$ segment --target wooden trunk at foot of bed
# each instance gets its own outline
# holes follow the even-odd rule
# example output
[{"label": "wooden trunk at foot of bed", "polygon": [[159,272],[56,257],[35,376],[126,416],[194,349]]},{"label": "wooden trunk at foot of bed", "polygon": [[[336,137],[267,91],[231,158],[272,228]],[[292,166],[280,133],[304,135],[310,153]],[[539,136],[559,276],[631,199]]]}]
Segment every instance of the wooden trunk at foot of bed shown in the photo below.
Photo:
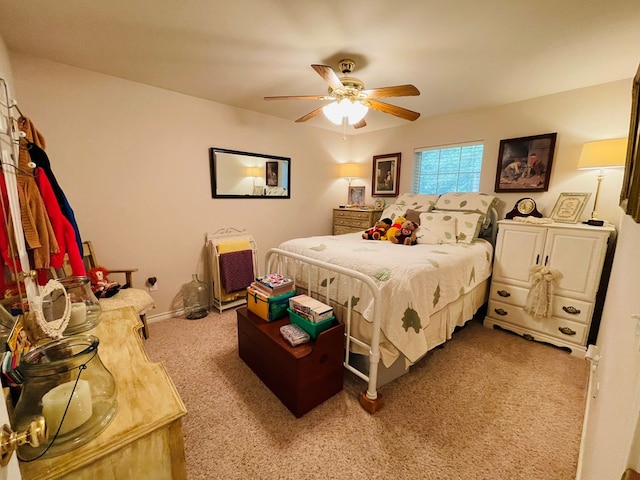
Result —
[{"label": "wooden trunk at foot of bed", "polygon": [[344,325],[338,324],[319,334],[316,340],[294,347],[290,346],[280,333],[280,326],[290,323],[288,317],[272,322],[267,322],[243,307],[237,310],[238,346],[239,356],[294,415],[298,418],[343,389],[344,370],[343,366],[344,354]]}]

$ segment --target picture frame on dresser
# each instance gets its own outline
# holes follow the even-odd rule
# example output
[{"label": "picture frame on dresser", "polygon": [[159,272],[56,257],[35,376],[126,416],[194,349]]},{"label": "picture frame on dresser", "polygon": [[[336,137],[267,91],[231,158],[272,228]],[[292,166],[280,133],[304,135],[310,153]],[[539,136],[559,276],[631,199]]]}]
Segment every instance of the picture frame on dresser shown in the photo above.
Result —
[{"label": "picture frame on dresser", "polygon": [[350,186],[348,194],[349,198],[349,206],[364,206],[365,190],[365,186]]},{"label": "picture frame on dresser", "polygon": [[578,222],[587,203],[591,195],[589,192],[569,192],[560,194],[554,206],[550,216],[551,219],[557,222],[574,224]]},{"label": "picture frame on dresser", "polygon": [[372,195],[382,197],[397,197],[399,193],[401,154],[399,151],[398,153],[379,155],[373,156],[372,181]]},{"label": "picture frame on dresser", "polygon": [[549,133],[533,136],[504,139],[500,141],[495,186],[495,192],[544,192],[548,191],[557,133]]}]

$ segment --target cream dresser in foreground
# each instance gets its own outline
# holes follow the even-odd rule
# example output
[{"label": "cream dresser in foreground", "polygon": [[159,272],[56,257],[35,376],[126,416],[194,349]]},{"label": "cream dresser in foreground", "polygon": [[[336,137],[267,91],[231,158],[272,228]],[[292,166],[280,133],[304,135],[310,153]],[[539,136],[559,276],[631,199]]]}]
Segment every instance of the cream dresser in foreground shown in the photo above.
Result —
[{"label": "cream dresser in foreground", "polygon": [[[529,339],[545,342],[568,349],[574,354],[583,355],[587,345],[609,241],[616,234],[613,227],[594,227],[581,224],[568,224],[558,223],[539,225],[503,220],[498,223],[498,231],[487,315],[484,321],[484,326],[505,328]],[[563,277],[556,282],[552,303],[552,317],[535,319],[523,310],[530,286],[530,270],[531,266],[543,266],[559,271]]]},{"label": "cream dresser in foreground", "polygon": [[353,207],[347,208],[337,208],[333,209],[333,234],[335,235],[363,231],[372,226],[379,220],[382,213],[382,209],[369,209]]},{"label": "cream dresser in foreground", "polygon": [[163,365],[150,362],[144,350],[139,332],[141,325],[136,311],[130,306],[118,310],[103,312],[99,326],[85,333],[97,336],[101,340],[98,349],[101,360],[116,380],[118,409],[114,419],[105,430],[88,443],[62,455],[38,460],[29,463],[19,462],[23,480],[118,480],[127,479],[144,480],[187,479],[182,424],[186,409]]}]

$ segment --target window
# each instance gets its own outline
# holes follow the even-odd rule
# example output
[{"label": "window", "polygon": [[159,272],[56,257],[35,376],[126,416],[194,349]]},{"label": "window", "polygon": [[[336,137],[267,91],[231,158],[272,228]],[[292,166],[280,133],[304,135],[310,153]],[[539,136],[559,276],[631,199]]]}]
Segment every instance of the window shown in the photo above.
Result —
[{"label": "window", "polygon": [[427,194],[441,194],[452,191],[463,192],[479,192],[480,177],[483,153],[483,144],[478,142],[415,149],[414,156],[414,168],[412,184],[412,193]]}]

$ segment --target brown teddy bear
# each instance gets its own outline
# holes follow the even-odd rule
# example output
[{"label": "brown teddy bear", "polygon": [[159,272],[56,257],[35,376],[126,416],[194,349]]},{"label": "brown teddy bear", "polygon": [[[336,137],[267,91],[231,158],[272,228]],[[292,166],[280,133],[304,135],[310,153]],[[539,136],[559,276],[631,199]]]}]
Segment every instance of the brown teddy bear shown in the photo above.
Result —
[{"label": "brown teddy bear", "polygon": [[417,224],[411,221],[406,220],[401,224],[401,228],[397,231],[393,237],[389,238],[393,243],[408,245],[413,245],[417,244],[416,235]]},{"label": "brown teddy bear", "polygon": [[391,225],[391,219],[385,218],[376,222],[373,227],[369,228],[362,234],[362,238],[368,240],[382,240],[386,239],[386,235],[387,231]]}]

